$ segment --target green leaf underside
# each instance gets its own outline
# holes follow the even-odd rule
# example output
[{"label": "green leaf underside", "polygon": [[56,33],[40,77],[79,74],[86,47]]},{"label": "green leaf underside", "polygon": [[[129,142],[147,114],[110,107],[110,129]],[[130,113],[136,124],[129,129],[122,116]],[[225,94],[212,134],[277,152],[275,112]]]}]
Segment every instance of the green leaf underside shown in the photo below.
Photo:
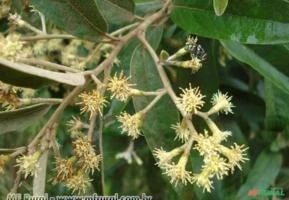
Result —
[{"label": "green leaf underside", "polygon": [[240,61],[249,65],[261,75],[266,78],[270,81],[277,87],[287,93],[289,93],[289,78],[283,74],[279,71],[273,66],[250,49],[236,42],[228,41],[221,41],[221,42],[231,55]]},{"label": "green leaf underside", "polygon": [[[178,120],[178,113],[174,105],[167,94],[146,114],[143,125],[143,132],[146,139],[151,149],[163,147],[170,145],[174,134],[173,130],[169,127],[173,124]],[[154,91],[163,88],[163,85],[161,81],[153,61],[146,49],[145,50],[141,44],[135,49],[131,59],[130,66],[132,82],[136,84],[140,90],[149,91]],[[133,100],[136,111],[139,111],[146,107],[151,101],[154,97],[134,97]],[[152,34],[148,39],[153,47],[157,47],[160,41],[162,34],[162,29],[155,29],[155,34]]]},{"label": "green leaf underside", "polygon": [[235,199],[242,200],[248,200],[253,198],[249,196],[248,197],[248,192],[253,189],[261,190],[262,189],[266,189],[272,184],[273,184],[281,168],[282,162],[282,158],[281,154],[277,153],[270,153],[264,152],[259,155],[259,156],[250,172],[249,171],[248,177],[245,183],[240,189],[237,194],[237,198]]},{"label": "green leaf underside", "polygon": [[228,4],[228,0],[215,0],[213,1],[214,3],[214,9],[217,16],[220,16],[224,14],[222,13],[224,13],[226,9]]},{"label": "green leaf underside", "polygon": [[97,6],[98,4],[99,9],[107,21],[108,22],[112,24],[117,24],[121,23],[128,22],[132,21],[134,18],[134,2],[131,0],[124,0],[118,1],[120,0],[96,0]]},{"label": "green leaf underside", "polygon": [[102,39],[104,34],[107,30],[107,25],[103,17],[100,13],[96,4],[94,0],[86,0],[85,2],[81,0],[31,0],[31,4],[37,9],[42,12],[45,16],[55,24],[69,33],[78,37],[85,39],[94,41],[98,41]]},{"label": "green leaf underside", "polygon": [[[172,150],[175,146],[177,142],[173,142],[175,134],[172,128],[171,130],[171,125],[176,124],[179,120],[179,115],[177,110],[174,104],[168,95],[165,95],[145,116],[142,126],[142,131],[150,149],[152,151],[156,148],[164,148],[164,150]],[[136,84],[138,89],[145,91],[154,91],[163,88],[163,85],[158,74],[156,67],[152,58],[148,52],[143,46],[144,45],[139,45],[134,51],[130,63],[131,81]],[[146,33],[151,37],[147,37],[147,39],[154,49],[156,49],[161,39],[163,29],[159,28],[154,28],[151,33]],[[136,112],[143,109],[152,101],[154,97],[133,97],[133,101]],[[177,192],[179,198],[182,198],[186,193],[185,189],[181,186],[173,189]]]},{"label": "green leaf underside", "polygon": [[144,15],[151,12],[155,11],[161,8],[162,6],[162,4],[160,0],[152,0],[154,1],[150,1],[144,2],[136,3],[136,7],[135,9],[137,14],[140,15]]},{"label": "green leaf underside", "polygon": [[24,129],[47,113],[50,108],[50,105],[44,104],[36,104],[38,105],[34,105],[19,109],[11,111],[0,112],[0,134],[18,130],[22,130]]},{"label": "green leaf underside", "polygon": [[56,83],[62,83],[74,86],[84,85],[85,80],[84,76],[80,74],[66,73],[55,72],[35,67],[29,65],[12,62],[4,59],[0,58],[0,80],[7,83],[17,86],[33,88],[38,88],[45,85]]},{"label": "green leaf underside", "polygon": [[174,0],[173,10],[171,16],[174,22],[186,31],[199,35],[211,38],[236,41],[244,43],[255,44],[268,44],[285,43],[289,41],[289,4],[281,1],[261,0],[263,1],[255,0],[245,0],[241,1],[235,0],[231,0],[225,14],[221,17],[217,17],[214,12],[212,2],[207,0],[197,0],[193,1],[189,0]]}]

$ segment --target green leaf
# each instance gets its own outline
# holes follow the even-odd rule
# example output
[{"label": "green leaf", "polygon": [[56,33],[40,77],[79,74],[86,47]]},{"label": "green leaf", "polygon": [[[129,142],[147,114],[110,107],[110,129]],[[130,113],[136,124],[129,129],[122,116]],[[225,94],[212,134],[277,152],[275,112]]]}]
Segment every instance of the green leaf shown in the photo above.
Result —
[{"label": "green leaf", "polygon": [[[131,64],[130,64],[132,56],[134,53],[136,48],[138,48],[141,44],[138,39],[135,38],[129,41],[120,52],[118,55],[118,59],[119,59],[121,64],[121,68],[113,68],[118,71],[123,71],[126,76],[129,76],[130,74],[130,68]],[[149,41],[153,38],[154,35],[159,33],[160,31],[160,29],[151,27],[149,27],[146,32],[146,36]]]},{"label": "green leaf", "polygon": [[50,105],[44,104],[36,104],[38,105],[34,105],[27,107],[18,109],[11,111],[0,112],[0,134],[18,130],[22,130],[24,129],[47,113],[50,108]]},{"label": "green leaf", "polygon": [[173,10],[171,16],[174,22],[186,31],[199,35],[211,38],[228,40],[232,40],[244,43],[257,44],[268,44],[285,43],[289,41],[289,4],[281,1],[263,0],[262,1],[258,0],[231,0],[225,14],[220,17],[216,17],[213,8],[212,1],[206,0],[174,0]]},{"label": "green leaf", "polygon": [[134,12],[134,8],[135,6],[133,0],[96,0],[97,6],[98,4],[99,9],[107,21],[111,24],[120,24],[126,22],[130,22],[135,19]]},{"label": "green leaf", "polygon": [[289,121],[289,114],[288,116],[289,110],[288,104],[289,100],[289,94],[284,92],[278,88],[277,88],[269,81],[265,80],[265,90],[266,110],[266,115],[265,124],[266,128],[270,130],[281,131],[288,125]]},{"label": "green leaf", "polygon": [[[146,113],[142,126],[142,131],[149,147],[152,152],[156,148],[160,148],[162,147],[166,150],[170,150],[176,147],[177,143],[173,142],[175,135],[174,131],[171,129],[171,125],[179,121],[179,115],[178,111],[176,107],[168,95],[165,95],[151,110]],[[152,58],[148,52],[143,46],[144,45],[139,45],[134,51],[131,59],[130,66],[131,78],[132,82],[136,84],[138,89],[145,91],[154,91],[163,88],[163,85],[158,74],[155,64]],[[145,108],[152,101],[154,97],[141,96],[143,97],[133,97],[133,101],[136,112]],[[162,28],[154,28],[154,34],[152,34],[147,38],[150,43],[155,50],[160,42],[162,36],[163,30]],[[179,197],[183,198],[187,191],[186,191],[184,187],[180,187],[176,189]]]},{"label": "green leaf", "polygon": [[286,47],[286,45],[250,45],[249,47],[261,57],[271,64],[281,72],[288,76],[289,76],[288,60],[287,62],[287,60],[289,56],[289,51]]},{"label": "green leaf", "polygon": [[162,4],[160,0],[156,0],[150,1],[152,0],[148,0],[141,2],[142,1],[137,1],[140,3],[136,3],[136,13],[139,15],[145,15],[149,13],[153,12],[161,8],[162,6]]},{"label": "green leaf", "polygon": [[282,162],[282,155],[278,153],[272,153],[262,152],[257,159],[253,167],[250,172],[249,171],[248,177],[245,183],[240,189],[237,194],[237,195],[236,199],[241,200],[249,200],[253,198],[249,196],[248,197],[248,192],[253,189],[257,189],[258,190],[262,189],[266,189],[271,185],[273,184],[281,168]]},{"label": "green leaf", "polygon": [[31,4],[38,10],[40,11],[50,20],[56,25],[69,33],[81,38],[94,41],[98,41],[102,39],[104,34],[107,30],[107,26],[104,19],[100,13],[96,4],[94,0],[86,0],[85,2],[81,0],[31,0]]},{"label": "green leaf", "polygon": [[85,77],[81,74],[71,73],[65,73],[55,72],[35,67],[29,65],[12,62],[4,59],[0,57],[0,80],[2,81],[16,86],[34,88],[38,88],[45,85],[52,84],[57,82],[75,86],[83,85],[85,81]]},{"label": "green leaf", "polygon": [[[173,124],[177,122],[178,118],[178,114],[177,110],[175,106],[168,96],[166,95],[146,114],[143,125],[143,129],[144,135],[152,151],[155,147],[166,147],[171,143],[174,133],[170,127]],[[131,72],[132,82],[137,85],[138,89],[146,91],[154,91],[158,89],[163,88],[163,85],[158,74],[156,67],[150,55],[144,47],[140,44],[135,50],[131,59]],[[140,111],[144,108],[152,101],[153,97],[134,97],[133,100],[136,111]],[[160,41],[162,34],[162,29],[158,29],[160,30],[153,35],[152,34],[151,42],[152,46],[156,47]]]},{"label": "green leaf", "polygon": [[228,5],[228,0],[215,0],[213,1],[214,9],[214,10],[217,16],[219,16],[223,15]]},{"label": "green leaf", "polygon": [[223,46],[224,46],[231,55],[242,62],[243,62],[249,65],[265,78],[272,82],[275,86],[289,94],[289,78],[280,72],[273,66],[250,49],[236,42],[228,41],[222,41]]}]

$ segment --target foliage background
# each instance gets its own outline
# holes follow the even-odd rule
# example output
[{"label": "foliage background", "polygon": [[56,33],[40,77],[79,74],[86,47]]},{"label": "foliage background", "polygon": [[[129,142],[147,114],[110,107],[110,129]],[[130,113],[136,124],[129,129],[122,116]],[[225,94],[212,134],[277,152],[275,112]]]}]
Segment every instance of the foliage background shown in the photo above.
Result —
[{"label": "foliage background", "polygon": [[[116,121],[104,128],[104,155],[105,194],[119,193],[125,195],[134,195],[144,193],[151,195],[156,199],[221,199],[250,199],[247,195],[248,190],[256,188],[264,189],[271,187],[282,188],[289,195],[289,167],[288,163],[289,129],[289,109],[288,105],[289,95],[289,70],[288,66],[289,48],[288,42],[289,38],[289,5],[287,1],[281,0],[242,0],[230,0],[225,12],[222,16],[216,17],[212,0],[174,0],[170,18],[166,25],[151,27],[147,32],[147,39],[159,53],[163,48],[171,54],[182,47],[188,34],[196,34],[208,55],[203,67],[198,73],[194,74],[187,70],[170,67],[165,68],[175,89],[179,93],[179,87],[187,86],[189,82],[195,86],[199,86],[208,99],[219,89],[233,95],[234,115],[228,116],[216,116],[219,125],[224,129],[232,130],[233,134],[231,141],[245,144],[250,148],[248,152],[250,161],[245,163],[242,171],[238,171],[223,181],[215,181],[215,190],[210,194],[205,193],[193,184],[182,188],[174,188],[155,165],[154,159],[151,153],[152,148],[164,145],[168,146],[177,146],[177,142],[173,140],[174,134],[169,125],[178,120],[178,116],[169,99],[164,98],[156,110],[150,113],[144,125],[144,136],[137,140],[135,146],[137,152],[143,160],[143,165],[139,166],[135,163],[129,165],[123,160],[116,160],[114,155],[125,150],[128,144],[128,138],[121,134]],[[111,31],[133,21],[131,11],[142,17],[162,7],[162,1],[124,1],[123,8],[112,7],[109,0],[98,0],[98,5],[103,13],[96,13],[97,9],[89,5],[90,0],[84,3],[79,8],[91,15],[97,28],[92,28],[86,25],[84,20],[75,14],[73,10],[65,0],[31,0],[31,4],[41,11],[47,18],[48,22],[52,27],[55,25],[71,34],[87,39],[97,41],[102,38],[101,32]],[[124,70],[132,75],[132,80],[142,89],[150,90],[159,88],[160,82],[151,59],[137,40],[131,40],[120,53],[118,57],[121,63],[115,70]],[[55,109],[53,106],[40,120],[30,119],[28,128],[16,127],[15,120],[9,120],[6,113],[0,113],[0,131],[14,124],[15,129],[0,135],[0,147],[5,148],[18,147],[26,144],[39,130]],[[72,115],[78,115],[79,108],[69,108],[64,112],[58,132],[57,138],[62,147],[62,155],[70,155],[71,149],[71,142],[66,126]],[[117,102],[112,102],[111,112],[115,114],[126,108],[130,112],[141,109],[147,101],[135,98],[126,106]],[[16,173],[12,163],[5,175],[0,178],[0,196],[6,194],[10,189]],[[22,1],[13,0],[13,9],[21,14],[24,19],[36,26],[40,25],[39,19],[33,14],[25,12]],[[49,85],[37,88],[37,96],[46,97],[63,97],[65,89],[54,92]],[[55,185],[47,184],[46,190],[50,195],[71,194],[61,185]],[[191,167],[196,171],[200,166],[200,159],[194,151],[191,156]],[[93,185],[89,192],[98,192],[100,187],[100,176],[95,173]],[[31,180],[27,179],[20,188],[21,192],[31,192]],[[27,125],[27,113],[17,114],[17,122],[22,121]],[[3,33],[7,28],[7,19],[1,19],[0,26]],[[52,177],[53,162],[49,162],[48,179]],[[204,129],[205,125],[200,119],[196,119],[200,131]],[[12,72],[9,78],[10,82],[16,82]],[[35,112],[35,118],[41,116],[44,112]],[[63,18],[69,16],[69,23],[64,23]]]}]

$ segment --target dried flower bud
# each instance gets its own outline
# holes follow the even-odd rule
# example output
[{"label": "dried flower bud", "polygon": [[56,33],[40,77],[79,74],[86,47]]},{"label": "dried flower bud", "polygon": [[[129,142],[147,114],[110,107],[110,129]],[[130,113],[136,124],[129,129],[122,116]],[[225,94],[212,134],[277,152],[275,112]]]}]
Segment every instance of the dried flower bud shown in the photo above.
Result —
[{"label": "dried flower bud", "polygon": [[74,142],[73,140],[72,146],[73,144],[73,151],[75,156],[79,159],[79,158],[83,158],[87,156],[89,153],[94,152],[93,146],[92,146],[90,141],[85,137],[80,137],[82,138],[77,138]]},{"label": "dried flower bud", "polygon": [[78,174],[73,176],[68,179],[67,180],[65,184],[72,192],[73,194],[77,192],[78,194],[85,193],[86,190],[90,184],[90,182],[91,180],[86,177],[83,173],[84,172],[79,172]]},{"label": "dried flower bud", "polygon": [[0,84],[0,104],[3,104],[3,107],[7,107],[7,109],[16,109],[19,104],[19,98],[17,96],[15,88],[9,85],[5,84],[4,85],[1,81]]},{"label": "dried flower bud", "polygon": [[73,143],[73,150],[74,154],[77,158],[77,162],[80,166],[85,172],[90,172],[94,173],[94,170],[99,170],[100,163],[102,159],[101,155],[96,155],[93,147],[88,139],[84,137],[76,139]]},{"label": "dried flower bud", "polygon": [[73,175],[74,172],[73,165],[75,161],[75,158],[73,157],[69,159],[57,158],[56,157],[55,168],[54,170],[57,174],[55,178],[54,177],[54,182],[64,182]]},{"label": "dried flower bud", "polygon": [[93,175],[95,169],[96,170],[99,171],[100,169],[100,163],[102,160],[102,156],[100,155],[96,155],[94,151],[89,152],[84,158],[80,158],[78,161],[78,163],[84,171],[89,173],[90,171]]}]

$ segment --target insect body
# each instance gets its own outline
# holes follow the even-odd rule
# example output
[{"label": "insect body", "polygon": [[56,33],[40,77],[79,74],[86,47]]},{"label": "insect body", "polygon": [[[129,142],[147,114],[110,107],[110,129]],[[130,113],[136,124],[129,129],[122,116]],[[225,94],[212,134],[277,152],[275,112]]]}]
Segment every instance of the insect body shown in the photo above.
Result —
[{"label": "insect body", "polygon": [[191,53],[191,57],[193,58],[196,57],[201,60],[202,60],[202,61],[206,59],[207,55],[205,51],[201,45],[197,45],[190,53]]}]

